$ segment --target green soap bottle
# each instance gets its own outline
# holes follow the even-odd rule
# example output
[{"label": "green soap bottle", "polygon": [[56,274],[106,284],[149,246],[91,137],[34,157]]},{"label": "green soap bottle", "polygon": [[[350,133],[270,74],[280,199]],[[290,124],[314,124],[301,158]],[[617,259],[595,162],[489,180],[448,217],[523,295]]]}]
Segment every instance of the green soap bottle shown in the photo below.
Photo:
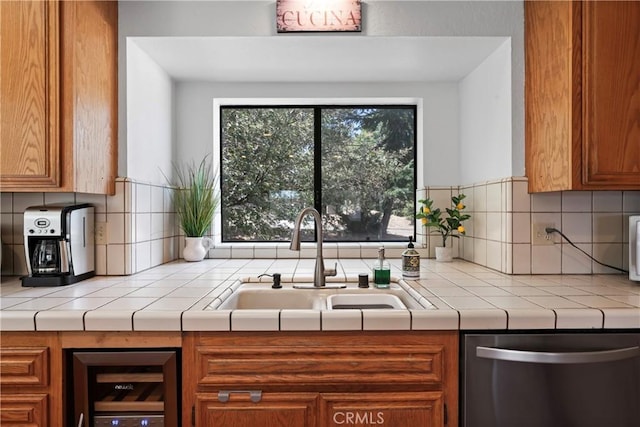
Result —
[{"label": "green soap bottle", "polygon": [[373,267],[373,271],[374,285],[376,288],[385,289],[390,287],[390,281],[391,275],[390,266],[389,262],[385,260],[384,255],[384,249],[382,246],[378,251],[378,258]]}]

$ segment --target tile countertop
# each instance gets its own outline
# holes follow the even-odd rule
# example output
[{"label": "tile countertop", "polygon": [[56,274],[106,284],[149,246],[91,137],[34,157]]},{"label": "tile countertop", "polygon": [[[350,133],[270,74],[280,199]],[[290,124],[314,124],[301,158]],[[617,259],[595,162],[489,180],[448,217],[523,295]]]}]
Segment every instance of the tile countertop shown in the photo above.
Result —
[{"label": "tile countertop", "polygon": [[[0,286],[0,331],[128,331],[333,330],[464,330],[597,329],[640,328],[640,284],[622,275],[554,275],[510,276],[459,259],[449,263],[439,263],[429,259],[421,260],[421,279],[405,281],[411,293],[425,305],[424,309],[398,310],[246,310],[236,311],[212,309],[232,294],[240,279],[254,278],[263,273],[281,273],[284,281],[309,281],[313,274],[315,259],[211,259],[196,263],[176,261],[130,276],[101,276],[63,287],[22,287],[18,277],[4,277]],[[368,272],[374,260],[338,259],[338,276],[332,280],[357,280],[358,273]],[[392,259],[392,276],[401,277],[400,260]],[[332,265],[335,260],[325,260],[326,265]]]}]

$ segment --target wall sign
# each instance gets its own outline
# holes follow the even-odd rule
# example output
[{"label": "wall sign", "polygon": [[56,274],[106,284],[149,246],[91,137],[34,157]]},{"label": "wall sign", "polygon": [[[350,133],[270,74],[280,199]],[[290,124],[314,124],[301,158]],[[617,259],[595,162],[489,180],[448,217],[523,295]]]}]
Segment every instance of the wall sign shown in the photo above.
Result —
[{"label": "wall sign", "polygon": [[350,32],[361,32],[361,0],[277,0],[276,8],[277,24],[277,32],[329,32],[333,31]]}]

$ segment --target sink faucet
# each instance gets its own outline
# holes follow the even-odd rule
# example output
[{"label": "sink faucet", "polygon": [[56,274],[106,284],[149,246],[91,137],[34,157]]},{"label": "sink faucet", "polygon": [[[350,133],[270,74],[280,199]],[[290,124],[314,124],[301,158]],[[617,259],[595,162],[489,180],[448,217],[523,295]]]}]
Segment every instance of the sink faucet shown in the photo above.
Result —
[{"label": "sink faucet", "polygon": [[296,251],[300,251],[301,231],[301,227],[302,221],[306,215],[311,214],[313,217],[318,230],[317,237],[317,253],[314,274],[314,287],[325,287],[326,283],[325,277],[330,276],[334,276],[338,273],[336,268],[325,270],[323,256],[323,244],[322,221],[321,216],[316,209],[309,207],[302,210],[299,214],[296,220],[293,232],[290,246],[290,250]]}]

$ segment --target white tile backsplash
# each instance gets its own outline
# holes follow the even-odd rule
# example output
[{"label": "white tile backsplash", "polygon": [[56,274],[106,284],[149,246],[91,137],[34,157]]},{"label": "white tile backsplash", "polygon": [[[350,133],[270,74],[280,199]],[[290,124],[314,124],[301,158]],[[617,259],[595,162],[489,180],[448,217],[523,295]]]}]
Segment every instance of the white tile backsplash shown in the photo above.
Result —
[{"label": "white tile backsplash", "polygon": [[71,204],[76,203],[75,193],[44,193],[44,203],[48,205],[53,204]]},{"label": "white tile backsplash", "polygon": [[562,214],[562,227],[561,229],[565,235],[571,239],[575,243],[584,243],[592,241],[592,217],[591,213],[584,213],[570,212]]},{"label": "white tile backsplash", "polygon": [[[603,262],[625,268],[628,263],[625,244],[627,240],[625,222],[630,213],[640,213],[640,191],[588,191],[527,194],[527,179],[522,177],[513,177],[459,187],[420,188],[417,192],[418,198],[431,197],[435,205],[443,209],[449,206],[452,194],[466,193],[467,210],[473,217],[464,224],[468,234],[460,239],[448,239],[458,257],[509,274],[579,274],[612,273],[616,271],[593,262],[568,244],[558,235],[554,235],[555,246],[531,246],[531,222],[552,222],[580,247]],[[110,196],[75,193],[2,193],[0,197],[2,249],[2,275],[26,274],[22,224],[24,208],[49,202],[71,201],[94,204],[101,221],[107,221],[108,245],[96,245],[96,270],[98,275],[128,275],[174,260],[180,256],[183,243],[171,201],[171,188],[139,182],[126,178],[117,178],[116,195]],[[211,249],[208,258],[261,258],[306,259],[315,257],[315,246],[296,252],[290,251],[287,244],[259,244],[237,247],[228,244]],[[341,259],[371,257],[377,253],[377,248],[355,244],[326,244],[324,257]],[[440,236],[420,227],[417,232],[426,256],[434,257],[434,246],[442,244]],[[389,254],[400,253],[390,245]]]},{"label": "white tile backsplash", "polygon": [[[598,265],[572,247],[558,234],[553,235],[554,245],[548,247],[531,245],[531,223],[551,223],[587,253],[592,253],[599,260],[624,269],[628,263],[628,252],[624,243],[628,240],[626,224],[629,213],[640,212],[640,191],[583,191],[528,194],[526,177],[515,177],[460,188],[466,192],[473,187],[473,203],[469,203],[471,218],[465,226],[468,232],[463,244],[459,243],[461,258],[510,274],[580,274],[615,273],[612,269]],[[492,215],[492,211],[498,203],[493,199],[498,192],[498,183],[500,183],[500,221]],[[501,247],[500,263],[493,251],[498,249],[484,242],[498,240],[506,245]],[[482,200],[486,200],[486,209],[482,210]],[[595,255],[597,250],[601,258]]]},{"label": "white tile backsplash", "polygon": [[550,193],[541,193],[532,195],[531,210],[533,212],[561,212],[561,192],[552,192]]},{"label": "white tile backsplash", "polygon": [[622,212],[622,191],[593,191],[593,212]]},{"label": "white tile backsplash", "polygon": [[13,193],[1,193],[0,196],[0,212],[3,213],[12,213],[13,211]]},{"label": "white tile backsplash", "polygon": [[623,212],[633,214],[640,214],[640,191],[627,191],[623,193]]},{"label": "white tile backsplash", "polygon": [[574,191],[570,192],[566,191],[562,193],[562,212],[590,212],[592,209],[592,192],[584,191]]}]

